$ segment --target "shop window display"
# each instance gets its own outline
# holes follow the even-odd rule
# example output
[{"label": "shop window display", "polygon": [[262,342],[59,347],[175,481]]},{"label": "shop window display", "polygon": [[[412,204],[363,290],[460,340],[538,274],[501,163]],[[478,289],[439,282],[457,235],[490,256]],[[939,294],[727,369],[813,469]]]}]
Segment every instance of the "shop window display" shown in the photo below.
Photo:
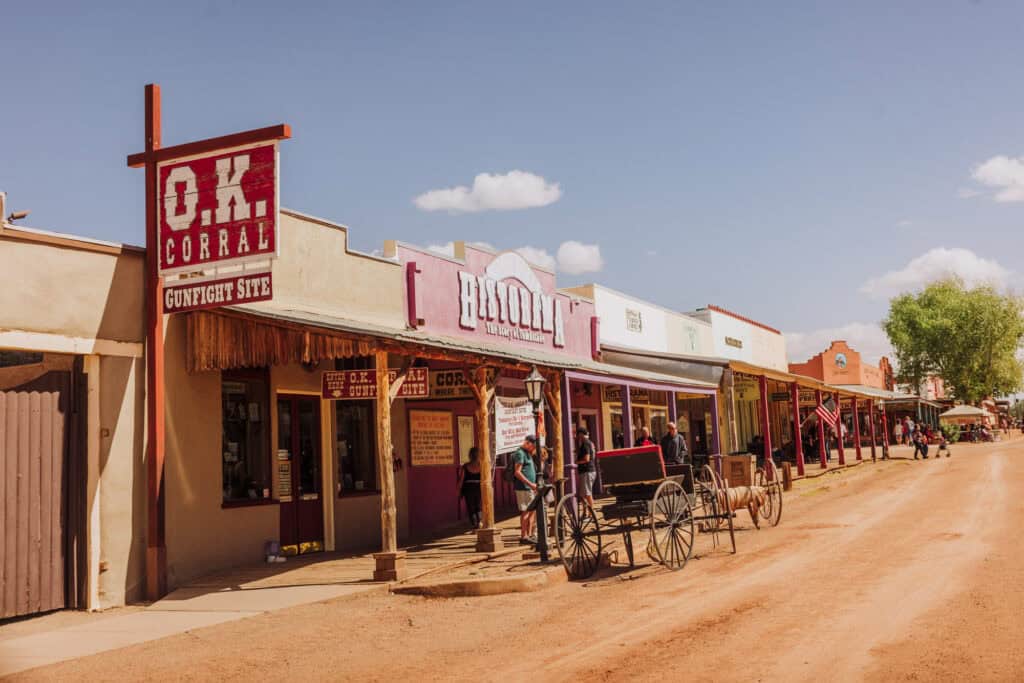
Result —
[{"label": "shop window display", "polygon": [[269,378],[266,370],[225,371],[222,376],[222,494],[224,503],[255,502],[270,498],[269,430],[267,421],[269,416]]},{"label": "shop window display", "polygon": [[336,405],[336,449],[338,472],[338,490],[339,494],[377,490],[374,411],[372,405],[368,402],[339,401]]}]

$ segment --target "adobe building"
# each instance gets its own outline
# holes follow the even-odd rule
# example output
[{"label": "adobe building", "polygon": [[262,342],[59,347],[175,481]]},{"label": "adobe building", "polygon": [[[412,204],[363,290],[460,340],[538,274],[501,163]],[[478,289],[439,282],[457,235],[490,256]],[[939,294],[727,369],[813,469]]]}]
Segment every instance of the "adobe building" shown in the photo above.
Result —
[{"label": "adobe building", "polygon": [[143,250],[135,247],[28,228],[4,222],[6,196],[0,192],[0,324],[0,619],[69,608],[102,609],[142,598],[145,567],[145,475],[143,453],[144,368],[143,363]]},{"label": "adobe building", "polygon": [[892,366],[886,357],[882,357],[877,366],[864,362],[860,353],[848,345],[845,340],[835,340],[825,350],[802,363],[789,363],[789,372],[819,379],[827,384],[840,385],[857,385],[890,391],[894,389]]}]

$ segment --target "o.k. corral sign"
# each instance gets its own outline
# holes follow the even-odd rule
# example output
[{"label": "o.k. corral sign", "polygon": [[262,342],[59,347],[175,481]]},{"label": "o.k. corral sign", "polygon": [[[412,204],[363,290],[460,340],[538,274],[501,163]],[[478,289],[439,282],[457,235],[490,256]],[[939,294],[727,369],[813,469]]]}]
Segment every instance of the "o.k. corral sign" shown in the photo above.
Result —
[{"label": "o.k. corral sign", "polygon": [[273,296],[270,261],[278,255],[279,240],[278,195],[278,142],[270,141],[173,159],[158,164],[158,247],[159,273],[164,279],[163,303],[165,312],[169,313],[268,300]]}]

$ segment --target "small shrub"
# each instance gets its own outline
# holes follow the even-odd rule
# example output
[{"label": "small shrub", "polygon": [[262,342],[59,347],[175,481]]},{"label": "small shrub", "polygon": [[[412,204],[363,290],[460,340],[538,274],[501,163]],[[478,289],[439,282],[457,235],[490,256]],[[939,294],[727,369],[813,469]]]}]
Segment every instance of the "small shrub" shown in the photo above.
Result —
[{"label": "small shrub", "polygon": [[958,425],[944,424],[939,426],[949,443],[955,443],[959,441],[960,435],[960,429]]}]

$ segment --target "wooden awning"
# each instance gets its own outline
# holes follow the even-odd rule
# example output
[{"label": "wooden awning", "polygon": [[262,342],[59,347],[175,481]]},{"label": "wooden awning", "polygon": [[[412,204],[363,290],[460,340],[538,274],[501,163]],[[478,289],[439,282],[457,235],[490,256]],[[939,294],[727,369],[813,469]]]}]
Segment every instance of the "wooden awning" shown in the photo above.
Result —
[{"label": "wooden awning", "polygon": [[370,355],[377,348],[372,338],[327,331],[319,331],[271,321],[218,312],[197,311],[187,314],[187,369],[188,373],[250,367],[264,367],[294,363],[318,363],[323,360]]}]

